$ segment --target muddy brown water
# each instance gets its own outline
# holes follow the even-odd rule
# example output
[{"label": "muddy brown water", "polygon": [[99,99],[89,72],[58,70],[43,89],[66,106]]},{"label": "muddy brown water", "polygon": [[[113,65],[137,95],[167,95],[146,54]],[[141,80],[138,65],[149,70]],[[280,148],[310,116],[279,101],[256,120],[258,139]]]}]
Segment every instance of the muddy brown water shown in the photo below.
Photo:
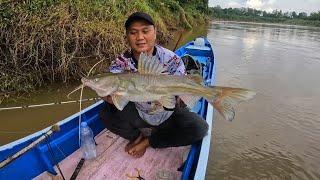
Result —
[{"label": "muddy brown water", "polygon": [[215,51],[217,75],[217,85],[244,87],[255,90],[258,94],[254,100],[240,104],[236,109],[236,119],[232,122],[226,122],[220,116],[216,114],[212,136],[210,155],[206,178],[211,179],[320,179],[320,85],[319,81],[320,73],[320,28],[282,25],[258,24],[226,22],[217,22],[210,25],[207,36],[212,42]]},{"label": "muddy brown water", "polygon": [[[183,33],[180,45],[191,40],[200,35],[205,36],[212,42],[216,60],[216,85],[243,87],[258,91],[256,98],[248,102],[243,103],[236,107],[236,119],[232,122],[226,122],[220,115],[216,114],[213,129],[209,161],[206,175],[206,179],[320,179],[320,84],[318,78],[320,74],[320,29],[309,27],[282,25],[259,24],[228,22],[213,22],[205,27],[199,27],[192,31]],[[80,110],[79,105],[75,104],[60,105],[19,110],[0,111],[0,145],[2,145],[49,126]],[[40,90],[28,98],[5,104],[1,104],[0,107],[35,104],[67,100],[65,95],[76,86],[57,84]],[[171,50],[174,46],[179,36],[178,32],[173,42],[166,46]],[[86,91],[85,97],[94,97],[95,93]],[[78,99],[77,94],[72,99]],[[93,103],[87,102],[85,106]]]}]

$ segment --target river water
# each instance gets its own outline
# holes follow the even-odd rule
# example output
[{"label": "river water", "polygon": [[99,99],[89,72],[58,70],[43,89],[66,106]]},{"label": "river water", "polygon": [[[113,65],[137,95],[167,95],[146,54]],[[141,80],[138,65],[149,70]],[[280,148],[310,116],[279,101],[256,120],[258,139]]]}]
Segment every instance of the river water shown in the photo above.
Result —
[{"label": "river water", "polygon": [[[35,105],[79,100],[80,95],[79,91],[73,94],[69,100],[67,97],[68,93],[70,93],[74,88],[80,84],[80,81],[79,84],[70,85],[62,84],[55,84],[43,87],[44,88],[36,91],[36,92],[26,95],[22,95],[18,98],[8,100],[4,103],[0,104],[0,146],[8,143],[43,129],[47,127],[51,126],[57,122],[60,121],[77,112],[79,112],[79,103],[57,104],[57,105],[28,108],[7,110],[1,110],[2,108],[15,107],[19,107],[29,105]],[[83,99],[88,99],[93,98],[96,96],[94,92],[87,88],[85,88],[84,91]],[[96,101],[86,101],[82,103],[82,109],[95,102]]]},{"label": "river water", "polygon": [[217,85],[242,87],[254,90],[258,93],[255,99],[240,104],[236,109],[236,116],[234,122],[226,122],[220,115],[216,115],[213,129],[210,155],[206,179],[320,179],[320,83],[319,79],[320,75],[320,29],[307,27],[280,25],[256,24],[225,22],[214,22],[209,28],[207,36],[213,44],[216,59],[217,79]]},{"label": "river water", "polygon": [[[255,99],[242,103],[236,107],[236,119],[232,122],[226,122],[220,115],[216,114],[214,124],[209,161],[205,179],[320,179],[320,84],[318,78],[320,74],[320,29],[307,27],[296,26],[223,22],[213,22],[207,27],[200,27],[191,32],[184,33],[180,45],[200,35],[206,36],[212,43],[216,59],[217,85],[241,87],[254,90],[258,93]],[[46,127],[80,110],[78,104],[67,104],[38,108],[34,108],[5,111],[0,111],[1,124],[0,129],[0,145],[4,144]],[[24,100],[1,105],[1,107],[62,101],[67,101],[66,96],[74,86],[54,85],[37,92]],[[95,97],[94,93],[88,92],[85,97]],[[173,49],[175,42],[166,47]],[[174,41],[178,39],[178,33]],[[79,97],[75,94],[74,99]]]}]

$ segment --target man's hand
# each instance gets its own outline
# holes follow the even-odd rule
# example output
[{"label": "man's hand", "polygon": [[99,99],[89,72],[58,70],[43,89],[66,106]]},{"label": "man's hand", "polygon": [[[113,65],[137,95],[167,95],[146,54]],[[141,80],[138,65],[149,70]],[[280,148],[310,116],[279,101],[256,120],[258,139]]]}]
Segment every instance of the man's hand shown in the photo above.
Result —
[{"label": "man's hand", "polygon": [[176,108],[179,108],[177,109],[181,108],[185,108],[187,105],[183,102],[179,96],[177,96],[176,99]]},{"label": "man's hand", "polygon": [[112,100],[112,98],[109,94],[108,96],[102,97],[102,99],[110,104],[114,104]]},{"label": "man's hand", "polygon": [[163,111],[164,110],[162,104],[158,101],[154,101],[152,102],[151,103],[151,108],[149,112],[147,113],[152,114],[156,114]]}]

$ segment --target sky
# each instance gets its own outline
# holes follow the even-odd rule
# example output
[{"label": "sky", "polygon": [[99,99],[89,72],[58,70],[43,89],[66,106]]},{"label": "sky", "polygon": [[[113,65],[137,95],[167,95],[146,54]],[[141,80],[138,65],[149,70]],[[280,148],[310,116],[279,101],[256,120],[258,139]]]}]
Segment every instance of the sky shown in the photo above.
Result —
[{"label": "sky", "polygon": [[223,8],[227,8],[230,7],[235,8],[244,7],[248,7],[260,10],[265,10],[269,12],[273,12],[271,11],[276,9],[281,10],[284,12],[288,11],[305,12],[307,13],[316,12],[320,11],[320,0],[209,0],[209,6],[212,7],[219,5]]}]

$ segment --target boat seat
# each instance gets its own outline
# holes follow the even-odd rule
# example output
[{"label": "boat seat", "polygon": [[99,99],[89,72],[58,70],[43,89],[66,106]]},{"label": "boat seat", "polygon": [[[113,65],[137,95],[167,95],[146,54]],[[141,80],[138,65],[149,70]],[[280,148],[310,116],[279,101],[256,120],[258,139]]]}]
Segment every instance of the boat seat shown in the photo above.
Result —
[{"label": "boat seat", "polygon": [[210,57],[211,55],[211,49],[207,46],[201,46],[189,45],[186,47],[187,53],[188,54],[192,56],[205,56]]}]

